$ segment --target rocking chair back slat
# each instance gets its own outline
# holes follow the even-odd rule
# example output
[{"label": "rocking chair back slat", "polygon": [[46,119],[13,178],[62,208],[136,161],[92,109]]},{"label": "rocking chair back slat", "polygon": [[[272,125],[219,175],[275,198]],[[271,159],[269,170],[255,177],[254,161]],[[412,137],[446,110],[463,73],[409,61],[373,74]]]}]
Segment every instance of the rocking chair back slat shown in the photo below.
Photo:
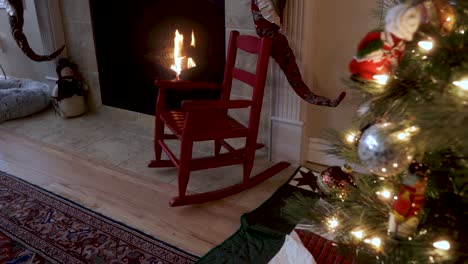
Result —
[{"label": "rocking chair back slat", "polygon": [[252,87],[256,87],[257,76],[253,74],[242,69],[237,68],[233,68],[232,71],[232,77],[243,82],[248,84]]},{"label": "rocking chair back slat", "polygon": [[247,35],[242,35],[237,38],[237,48],[238,48],[250,53],[256,54],[260,53],[261,49],[261,44],[260,46],[261,41],[256,37]]}]

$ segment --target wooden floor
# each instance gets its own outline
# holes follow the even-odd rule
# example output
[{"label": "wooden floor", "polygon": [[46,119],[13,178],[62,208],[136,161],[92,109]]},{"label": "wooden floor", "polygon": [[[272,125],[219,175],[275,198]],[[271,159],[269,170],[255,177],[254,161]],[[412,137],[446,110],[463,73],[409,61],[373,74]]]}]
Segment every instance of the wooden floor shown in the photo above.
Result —
[{"label": "wooden floor", "polygon": [[[91,209],[136,228],[196,255],[202,255],[231,235],[239,226],[239,217],[262,203],[272,192],[253,197],[248,207],[239,205],[232,199],[227,199],[202,205],[172,208],[167,205],[170,197],[177,193],[176,186],[136,174],[111,165],[93,160],[26,137],[3,131],[0,135],[0,170],[9,173],[57,194],[75,201]],[[282,183],[292,172],[294,167],[280,175]],[[251,193],[262,193],[252,188]]]}]

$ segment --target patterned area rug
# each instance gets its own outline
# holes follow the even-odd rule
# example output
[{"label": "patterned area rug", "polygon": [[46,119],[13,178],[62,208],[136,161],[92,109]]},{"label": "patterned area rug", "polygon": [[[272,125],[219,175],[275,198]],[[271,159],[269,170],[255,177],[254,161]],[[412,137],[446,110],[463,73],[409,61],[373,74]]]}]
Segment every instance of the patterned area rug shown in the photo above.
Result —
[{"label": "patterned area rug", "polygon": [[194,263],[198,258],[168,244],[102,216],[65,199],[57,196],[5,173],[0,172],[0,263],[18,264],[27,263],[64,263],[68,264],[81,263],[109,263],[116,264],[120,263],[133,264],[145,263],[160,264],[179,263],[177,264]]}]

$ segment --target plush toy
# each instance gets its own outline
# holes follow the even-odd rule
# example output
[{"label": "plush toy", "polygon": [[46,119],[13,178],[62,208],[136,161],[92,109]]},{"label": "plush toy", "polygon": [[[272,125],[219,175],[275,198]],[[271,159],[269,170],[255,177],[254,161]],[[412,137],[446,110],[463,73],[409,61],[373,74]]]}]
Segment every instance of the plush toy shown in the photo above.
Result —
[{"label": "plush toy", "polygon": [[412,163],[409,168],[409,172],[406,178],[403,179],[403,185],[396,197],[397,198],[393,203],[389,221],[389,231],[395,238],[406,238],[412,235],[415,231],[419,223],[421,210],[424,203],[428,169],[424,165],[416,163]]},{"label": "plush toy", "polygon": [[406,45],[405,41],[411,41],[422,20],[422,14],[420,8],[406,4],[399,4],[389,10],[385,20],[385,29],[380,31],[374,31],[367,34],[359,44],[357,54],[349,64],[349,69],[352,75],[360,77],[362,79],[370,81],[377,81],[379,75],[389,75],[397,68],[404,54]]},{"label": "plush toy", "polygon": [[88,109],[87,104],[87,98],[88,88],[83,82],[76,65],[65,58],[59,60],[56,70],[59,78],[52,92],[52,101],[55,109],[59,115],[63,118],[75,117],[86,113]]},{"label": "plush toy", "polygon": [[[305,83],[302,78],[301,73],[295,59],[294,53],[290,47],[287,39],[284,35],[280,33],[280,25],[273,22],[277,21],[281,21],[282,16],[281,15],[285,1],[276,0],[251,0],[251,8],[257,33],[261,37],[268,37],[272,39],[271,54],[286,76],[289,83],[297,95],[306,101],[312,104],[324,106],[335,107],[339,105],[346,95],[346,93],[342,92],[337,99],[330,99],[313,93]],[[264,14],[268,16],[271,21],[265,19]],[[275,15],[274,12],[280,12]],[[262,7],[260,11],[259,5]]]},{"label": "plush toy", "polygon": [[403,41],[392,34],[384,31],[375,31],[367,34],[358,47],[358,52],[349,65],[350,74],[356,75],[365,80],[373,81],[377,80],[377,76],[382,75],[388,75],[398,64],[398,62],[402,57],[404,53],[405,45]]}]

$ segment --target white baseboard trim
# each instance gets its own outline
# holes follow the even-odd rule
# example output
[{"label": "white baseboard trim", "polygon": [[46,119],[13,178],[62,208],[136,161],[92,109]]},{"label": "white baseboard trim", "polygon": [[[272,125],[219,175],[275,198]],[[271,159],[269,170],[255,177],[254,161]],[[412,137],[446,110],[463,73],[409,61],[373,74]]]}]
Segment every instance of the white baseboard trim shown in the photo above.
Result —
[{"label": "white baseboard trim", "polygon": [[298,126],[302,127],[303,126],[303,122],[292,120],[282,118],[278,117],[271,117],[271,121],[274,122],[281,123],[289,125]]},{"label": "white baseboard trim", "polygon": [[[326,141],[322,139],[318,138],[313,138],[309,138],[308,146],[307,161],[328,166],[339,166],[344,165],[345,161],[333,155],[328,155],[324,153],[325,145]],[[353,170],[362,173],[369,173],[367,169],[363,167],[351,164]]]},{"label": "white baseboard trim", "polygon": [[303,123],[301,122],[279,118],[271,117],[271,136],[270,153],[270,157],[272,161],[287,161],[295,163],[301,161],[301,144],[303,127]]}]

